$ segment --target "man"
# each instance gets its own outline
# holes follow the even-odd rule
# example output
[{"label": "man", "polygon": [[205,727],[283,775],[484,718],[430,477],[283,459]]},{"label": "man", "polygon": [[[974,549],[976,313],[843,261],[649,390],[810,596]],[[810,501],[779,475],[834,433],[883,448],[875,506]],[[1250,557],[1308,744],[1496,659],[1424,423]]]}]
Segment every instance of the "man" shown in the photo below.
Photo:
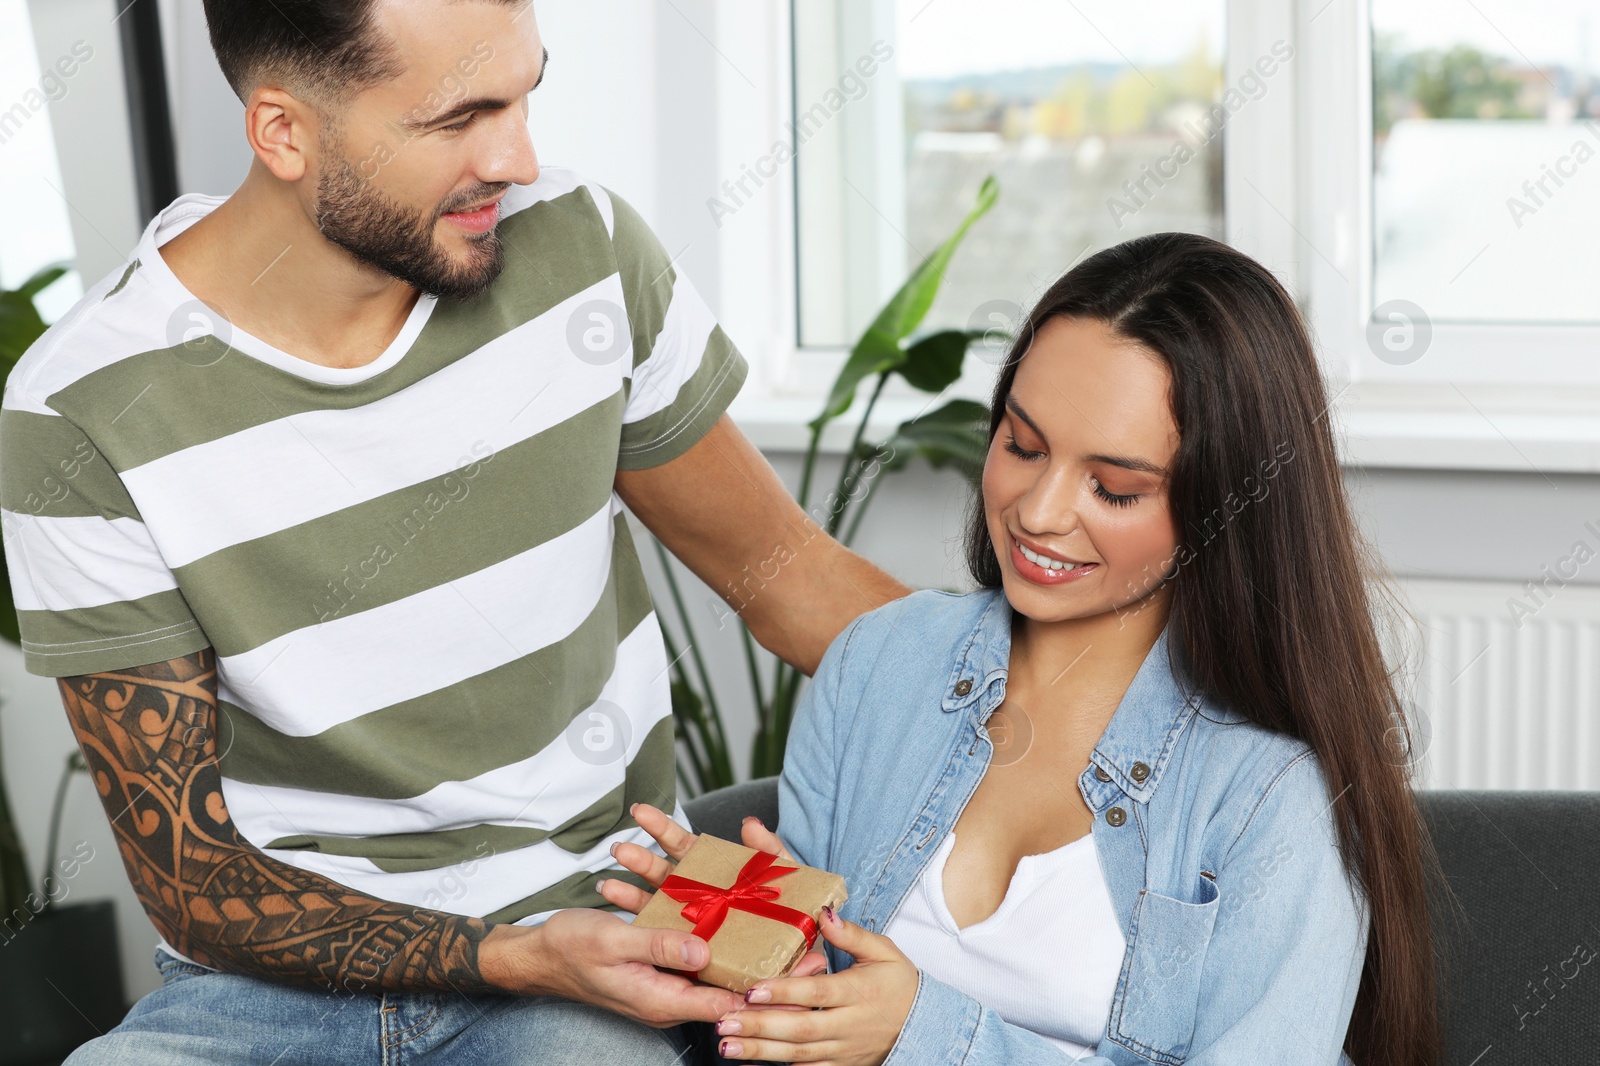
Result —
[{"label": "man", "polygon": [[[217,59],[245,105],[252,169],[232,197],[183,196],[153,221],[127,265],[94,287],[17,365],[0,412],[5,545],[30,671],[56,677],[139,898],[160,934],[164,986],[71,1062],[394,1062],[675,1062],[685,1047],[681,1022],[713,1020],[740,1000],[657,969],[694,970],[709,957],[703,940],[631,927],[594,891],[620,844],[651,844],[628,813],[633,802],[676,806],[667,660],[621,505],[713,588],[749,596],[734,580],[809,522],[724,411],[746,375],[744,361],[638,215],[619,197],[566,171],[541,172],[527,131],[527,96],[543,79],[547,57],[529,0],[206,0]],[[849,619],[909,590],[822,536],[741,609],[759,642],[809,674]]]}]

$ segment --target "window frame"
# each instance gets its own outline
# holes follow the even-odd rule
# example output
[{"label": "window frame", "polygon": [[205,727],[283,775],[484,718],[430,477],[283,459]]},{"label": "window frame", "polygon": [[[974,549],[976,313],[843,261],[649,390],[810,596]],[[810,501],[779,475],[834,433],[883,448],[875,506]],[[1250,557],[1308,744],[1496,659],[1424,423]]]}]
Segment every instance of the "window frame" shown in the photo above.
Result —
[{"label": "window frame", "polygon": [[[1377,360],[1365,343],[1373,296],[1370,0],[1227,0],[1226,76],[1229,85],[1277,40],[1292,42],[1296,52],[1261,98],[1232,117],[1224,134],[1227,240],[1268,266],[1296,298],[1314,331],[1344,461],[1349,465],[1547,472],[1600,472],[1600,364],[1583,356],[1600,349],[1600,327],[1433,323],[1433,357],[1400,367]],[[752,359],[752,378],[732,411],[761,446],[790,451],[805,446],[805,427],[849,352],[843,348],[799,345],[798,169],[792,162],[765,184],[760,208],[745,207],[717,230],[721,262],[741,266],[723,271],[721,301],[726,325]],[[740,5],[724,0],[718,6],[718,48],[767,60],[744,68],[757,79],[755,95],[733,86],[718,94],[722,171],[731,174],[770,151],[794,116],[798,64],[791,4]],[[925,407],[927,398],[896,382],[886,391],[872,430],[885,432]],[[946,395],[986,400],[994,369],[981,360],[969,359],[967,373]],[[1536,369],[1515,356],[1531,346],[1545,352]],[[843,449],[847,435],[838,427],[823,446]],[[833,66],[841,71],[855,55],[842,49]]]},{"label": "window frame", "polygon": [[[1371,0],[1293,0],[1298,20],[1303,82],[1298,126],[1305,208],[1304,302],[1318,341],[1345,392],[1338,406],[1349,460],[1363,465],[1522,471],[1600,472],[1600,366],[1591,355],[1600,348],[1600,325],[1433,322],[1429,353],[1413,363],[1398,365],[1379,360],[1367,344],[1366,332],[1374,307],[1375,240],[1373,190]],[[1318,110],[1314,101],[1337,100],[1353,84],[1356,97],[1330,115]],[[1537,361],[1521,358],[1530,349],[1541,353]]]},{"label": "window frame", "polygon": [[[810,418],[849,353],[847,347],[800,344],[800,204],[798,162],[766,186],[785,201],[782,211],[772,212],[765,234],[754,235],[752,225],[735,237],[733,223],[719,229],[723,262],[760,263],[760,269],[728,273],[723,284],[733,283],[739,298],[723,300],[725,308],[762,302],[753,290],[758,278],[786,294],[779,326],[734,336],[761,336],[759,348],[741,340],[761,366],[734,409],[759,425],[761,439],[785,448],[803,446],[804,435],[788,422]],[[1232,117],[1223,135],[1227,240],[1268,264],[1292,292],[1297,290],[1300,268],[1295,218],[1299,199],[1295,151],[1281,150],[1295,127],[1298,80],[1293,63],[1287,63],[1269,85],[1269,91]],[[761,5],[766,21],[747,12],[731,22],[723,6],[719,47],[752,56],[763,43],[774,68],[785,73],[762,87],[770,96],[763,134],[752,134],[754,113],[745,106],[724,117],[724,133],[747,144],[782,137],[784,122],[792,121],[802,80],[793,0],[786,4]],[[1295,43],[1293,6],[1279,0],[1227,0],[1225,17],[1228,28],[1225,78],[1231,84],[1277,41]],[[884,431],[927,406],[927,398],[894,380],[882,398],[875,428]],[[969,358],[965,374],[946,394],[987,401],[994,368]],[[854,0],[853,23],[877,30],[893,22],[894,0]],[[861,104],[900,89],[897,74],[888,63]],[[829,65],[842,72],[862,49],[840,44]],[[725,172],[739,172],[738,151],[724,148]],[[738,103],[745,95],[735,91],[718,95]]]}]

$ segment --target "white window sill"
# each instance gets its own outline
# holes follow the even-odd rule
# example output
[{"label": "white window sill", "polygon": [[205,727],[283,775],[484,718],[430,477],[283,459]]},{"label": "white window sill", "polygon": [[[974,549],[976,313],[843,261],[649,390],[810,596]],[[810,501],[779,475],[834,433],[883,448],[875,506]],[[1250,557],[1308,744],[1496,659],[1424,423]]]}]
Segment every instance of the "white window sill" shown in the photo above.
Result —
[{"label": "white window sill", "polygon": [[1343,393],[1334,407],[1342,460],[1346,466],[1488,471],[1535,474],[1600,474],[1600,389],[1476,384],[1411,385],[1356,383]]},{"label": "white window sill", "polygon": [[[1342,464],[1350,467],[1490,471],[1535,474],[1600,474],[1600,389],[1563,389],[1477,385],[1404,385],[1357,383],[1339,393],[1333,413]],[[748,388],[733,402],[729,412],[746,436],[765,453],[803,454],[811,438],[807,424],[822,407],[821,393],[762,393]],[[901,422],[938,407],[957,395],[988,400],[963,382],[937,400],[922,394],[897,395],[887,390],[875,409],[865,439],[874,442],[886,439]],[[848,446],[868,390],[862,389],[852,410],[830,424],[823,437],[822,452],[841,455]]]}]

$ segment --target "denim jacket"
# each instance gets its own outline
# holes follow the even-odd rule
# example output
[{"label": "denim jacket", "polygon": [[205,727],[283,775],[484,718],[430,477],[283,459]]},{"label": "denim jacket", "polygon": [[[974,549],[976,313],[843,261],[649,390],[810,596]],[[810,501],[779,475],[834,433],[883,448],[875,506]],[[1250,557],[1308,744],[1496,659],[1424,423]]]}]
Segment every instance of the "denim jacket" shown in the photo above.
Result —
[{"label": "denim jacket", "polygon": [[[1179,684],[1170,621],[1141,665],[1076,783],[1094,819],[1092,838],[1127,947],[1101,1040],[1079,1066],[1264,1066],[1351,1066],[1341,1049],[1362,973],[1369,921],[1366,900],[1343,870],[1328,790],[1313,750],[1301,741],[1259,727]],[[881,934],[976,789],[995,751],[984,722],[1006,693],[1012,611],[1002,589],[961,595],[925,590],[865,614],[849,625],[828,649],[793,721],[780,784],[780,835],[798,861],[845,875],[850,896],[840,915]],[[910,1014],[885,1066],[1065,1064],[1074,1060],[1038,1034],[1007,1022],[972,997],[923,972]],[[844,969],[852,958],[829,945],[830,969]]]}]

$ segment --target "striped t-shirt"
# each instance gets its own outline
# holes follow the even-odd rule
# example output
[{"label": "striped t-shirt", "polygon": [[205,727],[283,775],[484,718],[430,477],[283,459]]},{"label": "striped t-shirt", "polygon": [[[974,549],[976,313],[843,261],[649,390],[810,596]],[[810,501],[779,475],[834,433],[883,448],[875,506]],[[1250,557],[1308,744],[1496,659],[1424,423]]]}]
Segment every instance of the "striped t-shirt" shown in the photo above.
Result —
[{"label": "striped t-shirt", "polygon": [[226,806],[243,837],[271,856],[385,900],[529,925],[564,907],[608,906],[593,889],[618,840],[654,845],[626,812],[638,800],[679,812],[665,647],[614,482],[616,471],[656,466],[682,454],[714,425],[744,381],[747,365],[641,218],[625,201],[563,169],[545,168],[532,186],[513,186],[501,205],[505,270],[487,293],[471,301],[419,297],[400,334],[376,361],[348,370],[312,364],[229,327],[182,286],[156,249],[222,203],[223,197],[184,195],[153,220],[128,264],[99,283],[25,355],[7,381],[0,417],[0,492],[6,556],[29,673],[62,676],[112,671],[216,649],[220,752]]}]

